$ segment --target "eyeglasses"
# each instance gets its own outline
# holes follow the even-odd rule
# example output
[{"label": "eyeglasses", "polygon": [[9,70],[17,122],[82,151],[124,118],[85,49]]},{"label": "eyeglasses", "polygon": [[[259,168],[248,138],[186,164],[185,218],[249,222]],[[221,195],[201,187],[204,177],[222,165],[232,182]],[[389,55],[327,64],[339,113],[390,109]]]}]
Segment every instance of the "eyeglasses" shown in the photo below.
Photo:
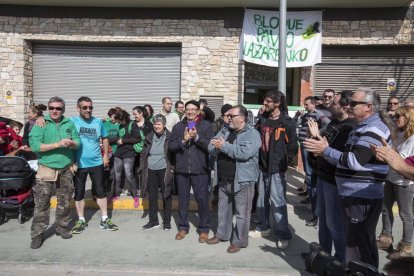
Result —
[{"label": "eyeglasses", "polygon": [[352,99],[349,103],[350,107],[353,107],[351,108],[355,107],[360,104],[372,104],[367,102],[361,101],[353,101]]},{"label": "eyeglasses", "polygon": [[388,105],[397,105],[400,103],[398,102],[388,102]]},{"label": "eyeglasses", "polygon": [[235,117],[240,116],[242,115],[237,115],[229,114],[224,116],[228,117],[226,118],[233,119]]},{"label": "eyeglasses", "polygon": [[59,111],[63,111],[63,107],[56,107],[50,106],[49,105],[48,110],[53,111],[54,110]]},{"label": "eyeglasses", "polygon": [[82,106],[81,109],[84,110],[89,110],[87,109],[92,110],[93,110],[94,107],[92,106]]}]

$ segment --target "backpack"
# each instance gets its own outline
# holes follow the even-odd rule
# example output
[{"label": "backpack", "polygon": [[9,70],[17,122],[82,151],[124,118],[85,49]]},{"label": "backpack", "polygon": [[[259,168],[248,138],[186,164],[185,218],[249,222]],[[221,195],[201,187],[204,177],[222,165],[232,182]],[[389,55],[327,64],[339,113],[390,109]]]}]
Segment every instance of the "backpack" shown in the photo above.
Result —
[{"label": "backpack", "polygon": [[[139,130],[141,141],[133,145],[133,147],[136,153],[138,153],[138,154],[142,152],[144,145],[145,136],[142,130]],[[131,121],[128,126],[128,133],[131,133],[133,121]],[[119,136],[122,138],[125,134],[123,130],[121,129],[119,132]]]}]

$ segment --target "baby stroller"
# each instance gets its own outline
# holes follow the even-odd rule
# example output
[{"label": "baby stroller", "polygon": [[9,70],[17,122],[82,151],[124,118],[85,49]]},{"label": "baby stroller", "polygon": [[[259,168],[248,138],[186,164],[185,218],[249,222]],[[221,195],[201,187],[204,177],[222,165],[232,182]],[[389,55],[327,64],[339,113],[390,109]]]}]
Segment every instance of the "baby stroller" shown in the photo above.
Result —
[{"label": "baby stroller", "polygon": [[22,224],[32,216],[34,207],[34,202],[32,193],[32,189],[35,179],[35,173],[34,173],[26,160],[20,157],[12,157],[2,156],[0,159],[0,224],[6,221],[9,216],[17,216],[19,224]]}]

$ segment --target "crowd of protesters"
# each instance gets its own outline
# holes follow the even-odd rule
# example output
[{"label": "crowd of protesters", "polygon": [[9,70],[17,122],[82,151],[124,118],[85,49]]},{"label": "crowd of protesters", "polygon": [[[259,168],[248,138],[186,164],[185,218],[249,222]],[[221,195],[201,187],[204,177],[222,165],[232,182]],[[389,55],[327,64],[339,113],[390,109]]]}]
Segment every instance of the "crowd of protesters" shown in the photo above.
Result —
[{"label": "crowd of protesters", "polygon": [[[198,205],[198,242],[211,245],[229,241],[228,253],[235,253],[248,246],[248,238],[274,236],[277,249],[284,250],[289,246],[293,236],[289,227],[286,197],[287,190],[286,174],[296,155],[300,151],[305,173],[304,185],[298,188],[300,195],[307,196],[301,203],[311,205],[312,218],[306,222],[306,226],[318,226],[319,242],[328,253],[335,252],[335,256],[340,262],[360,261],[379,267],[378,248],[387,251],[390,259],[412,256],[413,222],[414,168],[410,168],[414,163],[414,101],[406,99],[404,106],[395,95],[388,99],[386,111],[382,109],[380,95],[369,88],[359,88],[354,91],[347,90],[339,92],[327,88],[321,99],[311,96],[304,99],[304,111],[298,111],[293,118],[289,117],[285,97],[281,92],[271,91],[266,94],[256,122],[248,122],[248,112],[244,106],[224,104],[218,119],[205,100],[176,101],[174,107],[171,97],[162,98],[162,109],[156,114],[150,105],[136,106],[130,112],[120,107],[110,108],[105,119],[93,117],[93,100],[82,96],[77,102],[78,116],[69,119],[64,116],[66,106],[64,100],[58,97],[51,98],[47,105],[31,106],[22,137],[18,136],[24,125],[0,116],[0,156],[19,150],[36,152],[39,164],[34,194],[36,204],[31,232],[33,249],[40,248],[44,240],[43,235],[49,223],[50,182],[60,183],[57,191],[58,207],[56,233],[66,240],[86,230],[88,226],[84,216],[86,177],[92,179],[92,193],[101,211],[100,228],[114,231],[119,229],[108,216],[108,202],[116,202],[124,193],[132,196],[135,208],[140,207],[140,198],[149,197],[149,222],[142,227],[145,231],[162,226],[165,231],[171,230],[172,196],[178,193],[179,219],[175,240],[183,240],[190,231],[188,216],[191,189]],[[396,201],[403,226],[402,239],[395,245],[392,230],[394,217],[391,209]],[[214,199],[218,206],[218,225],[214,236],[210,237],[211,225],[209,202],[210,189],[214,191]],[[73,193],[78,219],[72,229],[68,229],[69,203]],[[158,217],[158,195],[160,189],[163,206],[161,226]],[[375,231],[382,213],[382,230],[377,240]],[[252,213],[258,223],[250,226]],[[233,214],[237,218],[233,226]],[[55,174],[50,179],[50,171]]]}]

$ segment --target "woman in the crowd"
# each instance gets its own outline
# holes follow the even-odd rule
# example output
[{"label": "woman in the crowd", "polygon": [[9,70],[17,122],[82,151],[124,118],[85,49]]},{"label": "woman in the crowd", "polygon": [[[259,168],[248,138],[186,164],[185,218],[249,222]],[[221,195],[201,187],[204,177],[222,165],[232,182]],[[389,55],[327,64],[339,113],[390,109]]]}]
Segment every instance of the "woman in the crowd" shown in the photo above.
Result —
[{"label": "woman in the crowd", "polygon": [[[414,191],[414,182],[405,178],[394,170],[390,169],[384,188],[384,198],[382,216],[382,231],[377,242],[379,248],[390,252],[389,258],[393,259],[405,256],[412,256],[413,222],[413,214],[412,210]],[[393,136],[393,146],[398,153],[404,158],[414,155],[414,107],[407,106],[397,108],[394,116],[396,120],[396,131]],[[392,234],[393,218],[392,208],[396,200],[398,205],[400,217],[403,223],[403,231],[402,240],[398,243],[396,252],[392,252],[393,248],[393,238]]]},{"label": "woman in the crowd", "polygon": [[122,108],[116,107],[114,108],[110,108],[107,113],[107,117],[104,122],[103,125],[107,135],[110,147],[109,148],[109,161],[110,159],[109,165],[105,170],[105,176],[106,192],[111,194],[112,187],[116,186],[114,182],[115,181],[114,162],[114,155],[116,151],[117,147],[117,143],[119,130],[119,125],[115,118],[115,113]]},{"label": "woman in the crowd", "polygon": [[146,108],[145,108],[141,106],[135,106],[132,111],[136,123],[140,130],[143,131],[144,135],[145,136],[147,136],[152,130],[153,132],[153,125],[149,119],[149,116],[147,112]]},{"label": "woman in the crowd", "polygon": [[[142,106],[135,106],[132,111],[135,119],[135,122],[140,130],[141,130],[145,137],[151,132],[153,131],[153,124],[150,122],[148,113],[146,108]],[[140,163],[140,153],[136,156],[134,168],[136,181],[138,189],[141,190],[142,188],[142,175],[138,170]],[[144,196],[144,195],[141,191],[141,195]]]},{"label": "woman in the crowd", "polygon": [[115,120],[120,124],[119,134],[117,140],[117,148],[114,155],[115,187],[113,193],[114,200],[117,200],[122,191],[121,187],[122,175],[123,169],[125,172],[126,187],[130,187],[130,192],[134,200],[134,207],[138,209],[139,203],[138,191],[134,175],[134,165],[136,154],[134,147],[134,145],[141,141],[140,131],[137,125],[131,121],[129,113],[124,110],[118,110],[114,116]]},{"label": "woman in the crowd", "polygon": [[154,130],[146,136],[143,150],[141,154],[139,170],[142,172],[144,185],[143,190],[147,189],[149,200],[149,222],[143,226],[143,230],[147,230],[159,227],[158,214],[158,190],[160,186],[163,202],[163,229],[167,231],[171,229],[171,218],[172,200],[171,196],[173,180],[173,171],[172,158],[168,151],[168,141],[170,138],[170,134],[166,127],[166,117],[160,114],[154,115]]},{"label": "woman in the crowd", "polygon": [[29,134],[34,125],[35,125],[37,118],[43,116],[43,111],[47,111],[47,106],[46,106],[42,104],[37,104],[39,105],[34,105],[29,108],[28,115],[28,122],[25,124],[24,129],[23,137],[22,141],[23,145],[31,146],[29,144]]},{"label": "woman in the crowd", "polygon": [[148,117],[146,119],[150,121],[152,124],[153,122],[154,110],[152,106],[148,104],[144,105],[144,107],[147,113]]}]

